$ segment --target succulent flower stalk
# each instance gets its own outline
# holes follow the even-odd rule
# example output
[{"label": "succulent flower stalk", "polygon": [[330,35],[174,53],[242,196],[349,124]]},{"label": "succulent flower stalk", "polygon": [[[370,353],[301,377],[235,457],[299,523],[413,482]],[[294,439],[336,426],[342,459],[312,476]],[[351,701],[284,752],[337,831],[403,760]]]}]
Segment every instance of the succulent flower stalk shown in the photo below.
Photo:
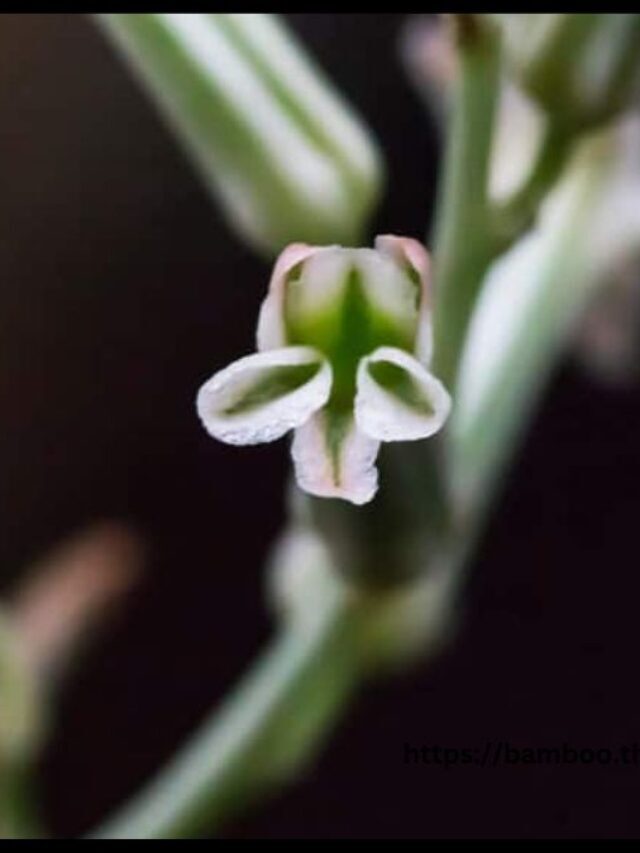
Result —
[{"label": "succulent flower stalk", "polygon": [[257,353],[243,357],[215,374],[199,389],[196,407],[205,428],[213,437],[230,444],[240,445],[274,441],[293,429],[292,456],[298,485],[310,494],[363,504],[373,499],[379,483],[375,462],[382,441],[413,441],[431,436],[443,426],[452,405],[447,390],[429,370],[432,348],[429,260],[425,249],[415,240],[387,235],[376,238],[375,249],[291,244],[278,258],[258,320]]}]

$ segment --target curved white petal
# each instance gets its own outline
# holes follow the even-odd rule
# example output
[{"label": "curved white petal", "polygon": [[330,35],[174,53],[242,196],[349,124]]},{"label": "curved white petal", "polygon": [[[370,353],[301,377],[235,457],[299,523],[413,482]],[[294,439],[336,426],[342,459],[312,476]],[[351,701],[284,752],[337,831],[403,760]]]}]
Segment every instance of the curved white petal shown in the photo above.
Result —
[{"label": "curved white petal", "polygon": [[[276,440],[291,429],[299,426],[326,403],[330,394],[332,379],[331,367],[319,352],[309,347],[287,347],[244,357],[212,376],[200,389],[197,396],[197,411],[206,430],[214,437],[226,443],[238,445],[254,444]],[[308,366],[317,365],[317,370],[310,376],[297,378],[288,368]]]},{"label": "curved white petal", "polygon": [[[355,420],[360,431],[374,439],[381,441],[403,441],[421,439],[431,436],[441,428],[448,416],[451,406],[450,395],[439,380],[426,370],[422,364],[406,352],[392,347],[381,347],[360,361],[357,374],[357,392],[355,402]],[[374,375],[371,369],[374,364],[387,364],[400,370],[399,376],[411,393],[402,393],[402,388],[382,385]]]},{"label": "curved white petal", "polygon": [[353,262],[354,250],[334,245],[318,248],[305,264],[299,281],[292,283],[287,291],[286,297],[287,315],[297,326],[314,325],[317,317],[328,312],[333,314],[341,310],[348,274]]},{"label": "curved white petal", "polygon": [[297,483],[301,489],[313,495],[328,498],[339,498],[358,505],[369,502],[374,496],[378,487],[378,474],[375,463],[380,443],[361,433],[353,422],[341,443],[338,459],[334,460],[328,446],[326,414],[321,412],[315,415],[295,431],[292,447],[292,455]]},{"label": "curved white petal", "polygon": [[387,234],[376,236],[374,245],[376,250],[391,257],[401,264],[408,264],[415,270],[421,281],[428,285],[430,269],[430,260],[427,249],[416,239]]},{"label": "curved white petal", "polygon": [[414,278],[410,276],[406,266],[399,263],[391,255],[376,250],[366,248],[353,250],[353,260],[361,275],[362,285],[367,302],[390,321],[399,329],[403,330],[407,346],[411,346],[415,338],[419,313],[419,292]]},{"label": "curved white petal", "polygon": [[284,309],[285,287],[287,276],[296,265],[312,255],[317,251],[318,247],[302,243],[293,243],[283,250],[276,261],[272,274],[267,295],[261,306],[256,333],[258,351],[265,351],[285,347],[287,342],[284,321]]},{"label": "curved white petal", "polygon": [[420,282],[421,292],[419,310],[418,328],[415,343],[415,354],[419,361],[428,367],[431,361],[433,348],[431,279],[430,272],[431,265],[429,253],[420,242],[415,239],[386,234],[377,236],[375,242],[375,247],[377,251],[390,257],[403,266],[409,265],[417,276]]}]

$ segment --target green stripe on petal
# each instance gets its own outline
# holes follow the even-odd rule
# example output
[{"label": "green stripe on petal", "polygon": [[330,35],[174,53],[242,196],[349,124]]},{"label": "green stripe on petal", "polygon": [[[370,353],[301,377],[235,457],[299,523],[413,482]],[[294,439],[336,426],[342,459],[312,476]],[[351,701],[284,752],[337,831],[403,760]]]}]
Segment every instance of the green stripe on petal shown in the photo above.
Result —
[{"label": "green stripe on petal", "polygon": [[375,495],[378,485],[378,474],[375,463],[379,447],[379,442],[363,434],[358,430],[352,417],[336,420],[328,412],[324,411],[316,414],[295,431],[292,447],[292,454],[297,482],[301,489],[318,497],[342,499],[358,505],[369,502]]},{"label": "green stripe on petal", "polygon": [[286,335],[288,343],[312,346],[323,352],[331,363],[334,371],[334,385],[330,404],[332,409],[352,409],[357,368],[361,358],[383,345],[412,349],[417,333],[420,288],[390,259],[370,249],[345,249],[341,247],[331,247],[318,250],[304,261],[286,281],[284,298]]},{"label": "green stripe on petal", "polygon": [[[420,278],[409,264],[404,268],[389,256],[373,249],[358,249],[357,254],[357,261],[366,295],[373,316],[383,321],[382,333],[385,326],[395,329],[405,349],[412,349],[417,329],[418,315],[422,297]],[[392,342],[380,340],[378,345]]]},{"label": "green stripe on petal", "polygon": [[303,344],[316,347],[326,354],[330,354],[339,335],[340,320],[345,296],[345,290],[351,265],[349,251],[337,246],[318,248],[300,267],[291,269],[287,275],[284,298],[285,322],[287,341],[293,344]]},{"label": "green stripe on petal", "polygon": [[431,263],[429,255],[424,246],[415,239],[388,234],[376,236],[375,245],[376,251],[393,259],[404,271],[410,278],[419,291],[418,320],[416,335],[413,346],[408,348],[413,352],[421,363],[429,367],[432,358],[433,342],[431,307],[432,298],[430,269]]},{"label": "green stripe on petal", "polygon": [[204,426],[211,435],[226,443],[240,445],[267,442],[278,439],[291,429],[299,426],[326,403],[330,395],[332,379],[331,367],[318,351],[308,347],[287,347],[244,357],[217,373],[202,386],[197,396],[197,410]]},{"label": "green stripe on petal", "polygon": [[267,371],[255,370],[256,377],[253,383],[246,388],[241,396],[233,400],[229,406],[223,410],[223,414],[228,416],[248,413],[287,394],[292,393],[305,384],[317,374],[321,368],[320,362],[311,364],[291,365],[279,367],[275,367]]},{"label": "green stripe on petal", "polygon": [[361,360],[358,368],[355,407],[355,419],[359,429],[372,438],[382,441],[404,441],[426,438],[439,431],[448,417],[451,406],[451,398],[441,382],[412,356],[405,352],[391,347],[382,347]]},{"label": "green stripe on petal", "polygon": [[396,364],[388,361],[371,361],[368,365],[368,371],[370,375],[377,384],[411,408],[428,416],[433,416],[435,412],[434,407],[429,395],[415,377],[403,368]]}]

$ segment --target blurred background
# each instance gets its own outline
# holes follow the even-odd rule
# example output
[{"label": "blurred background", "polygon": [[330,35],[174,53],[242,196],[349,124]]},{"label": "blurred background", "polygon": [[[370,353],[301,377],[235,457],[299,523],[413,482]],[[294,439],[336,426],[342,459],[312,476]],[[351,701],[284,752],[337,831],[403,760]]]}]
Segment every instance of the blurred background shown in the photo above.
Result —
[{"label": "blurred background", "polygon": [[[213,371],[252,349],[256,315],[270,271],[229,232],[158,115],[91,21],[82,15],[1,15],[0,26],[0,590],[12,590],[24,567],[91,522],[114,518],[131,524],[149,546],[146,572],[105,632],[88,648],[65,681],[38,769],[44,819],[57,836],[81,834],[131,794],[176,748],[232,684],[271,633],[263,588],[265,555],[283,521],[286,444],[236,450],[208,439],[194,412],[195,390]],[[640,587],[636,528],[640,506],[640,386],[608,387],[594,383],[572,358],[558,368],[477,554],[458,637],[438,662],[368,688],[339,727],[327,750],[304,780],[226,828],[228,837],[626,837],[640,835],[640,766],[438,767],[404,763],[404,745],[482,748],[488,739],[531,748],[562,745],[597,748],[640,743],[640,687],[636,676]],[[433,204],[438,157],[436,133],[396,58],[402,14],[291,14],[286,18],[378,136],[387,159],[390,185],[372,233],[389,231],[422,238]]]}]

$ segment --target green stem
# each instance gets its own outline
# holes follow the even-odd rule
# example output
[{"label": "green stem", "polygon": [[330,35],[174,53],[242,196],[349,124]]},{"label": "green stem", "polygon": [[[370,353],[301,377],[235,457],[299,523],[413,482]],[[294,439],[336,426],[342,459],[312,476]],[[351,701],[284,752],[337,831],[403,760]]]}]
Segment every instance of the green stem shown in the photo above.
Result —
[{"label": "green stem", "polygon": [[360,665],[359,649],[352,614],[345,599],[331,592],[317,602],[317,617],[313,630],[301,630],[292,625],[281,632],[220,709],[216,709],[179,753],[134,800],[97,830],[95,836],[105,838],[160,838],[189,836],[203,829],[214,830],[229,816],[261,795],[267,794],[297,771],[326,733],[338,710],[352,693],[359,681]]},{"label": "green stem", "polygon": [[28,665],[21,646],[21,638],[9,614],[0,609],[0,838],[33,836],[37,834],[32,803],[30,774],[36,753],[41,741],[43,726],[42,700],[32,668]]},{"label": "green stem", "polygon": [[456,15],[454,21],[460,65],[453,93],[453,111],[445,159],[443,183],[440,190],[434,253],[434,277],[437,294],[435,318],[435,354],[434,371],[450,388],[454,385],[460,356],[475,299],[492,254],[492,243],[488,212],[488,178],[498,87],[500,57],[497,32],[490,22],[473,15]]},{"label": "green stem", "polygon": [[[553,211],[547,210],[540,230],[517,247],[518,263],[512,262],[499,283],[494,279],[478,316],[477,334],[470,337],[459,389],[459,399],[450,424],[451,466],[449,471],[456,505],[464,507],[466,529],[480,527],[489,510],[508,463],[525,428],[528,417],[576,323],[598,287],[608,281],[608,273],[624,256],[637,250],[640,238],[637,230],[615,222],[626,202],[621,196],[622,177],[616,174],[616,160],[622,156],[619,146],[619,127],[582,141],[571,164],[570,172],[556,191]],[[490,368],[485,364],[483,377],[472,366],[483,361],[482,347],[493,327],[499,342],[490,345],[496,348]],[[519,293],[518,300],[511,297],[514,287]],[[508,335],[498,333],[506,327]]]},{"label": "green stem", "polygon": [[449,496],[447,490],[440,442],[435,439],[428,443],[392,444],[383,445],[379,457],[380,487],[375,500],[363,506],[352,506],[348,502],[305,497],[302,516],[326,542],[337,571],[360,589],[379,592],[394,589],[424,574],[425,570],[439,554],[450,528]]},{"label": "green stem", "polygon": [[41,836],[35,812],[33,790],[32,767],[31,762],[22,762],[11,765],[1,765],[0,770],[0,839],[35,838]]},{"label": "green stem", "polygon": [[499,68],[499,52],[496,35],[487,22],[458,26],[457,41],[460,66],[454,97],[450,138],[445,157],[444,177],[438,210],[434,252],[437,295],[435,318],[435,372],[451,387],[455,386],[459,364],[471,316],[485,276],[492,261],[511,246],[533,226],[542,201],[563,174],[580,134],[579,126],[556,115],[547,116],[547,124],[532,167],[522,186],[502,205],[491,204],[488,197],[488,178],[495,121]]}]

